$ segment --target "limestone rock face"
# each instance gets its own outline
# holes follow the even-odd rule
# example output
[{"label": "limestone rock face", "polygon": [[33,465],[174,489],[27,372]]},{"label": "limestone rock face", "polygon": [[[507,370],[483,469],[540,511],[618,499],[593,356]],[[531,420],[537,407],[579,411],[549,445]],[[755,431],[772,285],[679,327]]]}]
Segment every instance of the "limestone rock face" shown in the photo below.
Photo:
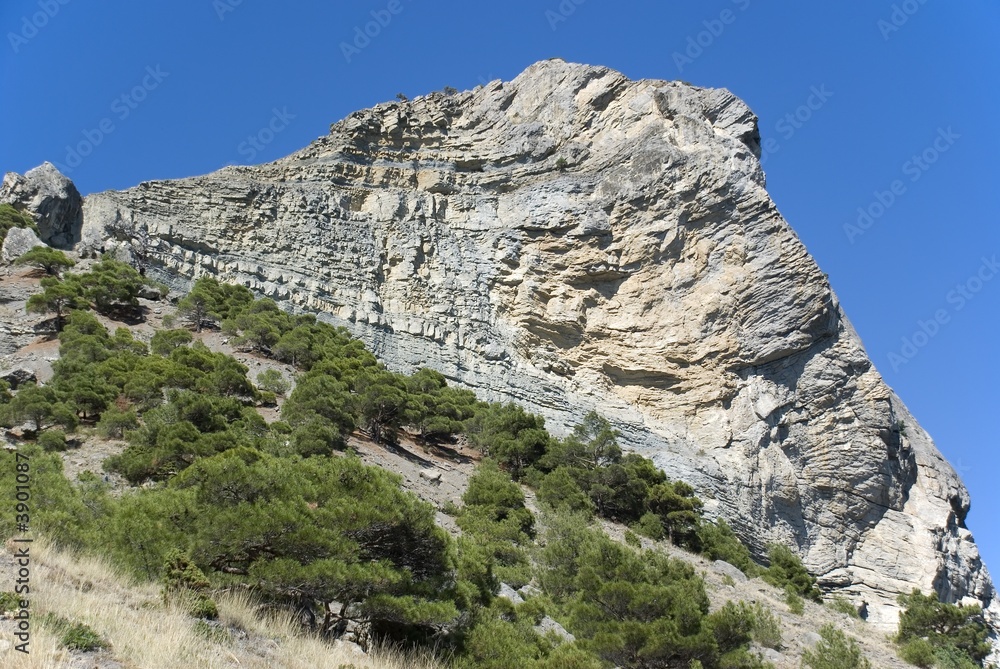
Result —
[{"label": "limestone rock face", "polygon": [[713,513],[726,518],[759,556],[769,541],[792,545],[825,586],[866,605],[873,623],[895,627],[895,596],[913,588],[937,591],[953,602],[968,596],[995,608],[993,586],[965,524],[969,497],[959,478],[876,371],[821,272],[766,193],[755,115],[732,93],[665,81],[631,81],[616,71],[553,60],[535,64],[511,82],[496,82],[456,95],[434,94],[353,113],[305,149],[277,162],[254,167],[230,167],[203,177],[141,184],[131,190],[91,195],[85,201],[81,251],[116,250],[176,288],[203,274],[244,284],[292,309],[315,312],[359,336],[392,368],[406,372],[428,365],[491,400],[514,400],[541,414],[558,433],[595,407],[618,426],[625,446],[650,456],[671,476],[693,483]]},{"label": "limestone rock face", "polygon": [[46,162],[22,175],[11,172],[6,174],[0,187],[0,202],[11,204],[34,215],[41,240],[50,245],[59,248],[68,248],[80,240],[80,231],[82,223],[82,197],[72,182],[50,163]]},{"label": "limestone rock face", "polygon": [[4,239],[0,252],[0,262],[7,263],[11,263],[21,256],[29,251],[36,246],[43,246],[43,244],[32,230],[24,228],[12,228],[8,232]]}]

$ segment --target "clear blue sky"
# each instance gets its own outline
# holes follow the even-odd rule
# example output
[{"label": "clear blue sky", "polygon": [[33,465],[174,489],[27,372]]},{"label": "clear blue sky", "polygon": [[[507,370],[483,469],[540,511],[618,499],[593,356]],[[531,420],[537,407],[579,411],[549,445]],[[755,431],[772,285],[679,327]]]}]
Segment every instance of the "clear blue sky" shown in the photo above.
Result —
[{"label": "clear blue sky", "polygon": [[[1000,508],[1000,450],[997,443],[1000,281],[982,261],[1000,253],[997,211],[1000,8],[994,0],[896,0],[872,0],[848,2],[765,2],[761,0],[674,0],[667,2],[560,0],[477,2],[407,0],[264,2],[260,0],[176,0],[166,1],[4,0],[0,9],[2,78],[0,113],[0,170],[24,171],[46,160],[64,165],[83,193],[208,172],[228,163],[267,162],[301,148],[347,114],[402,93],[413,96],[450,85],[463,90],[494,78],[510,79],[534,61],[552,57],[613,67],[633,78],[683,79],[702,86],[727,87],[746,100],[760,117],[763,137],[772,140],[765,165],[772,197],[826,272],[874,361],[961,474],[973,495],[970,525],[995,576],[1000,577],[1000,528],[991,511]],[[374,16],[385,24],[368,27],[376,36],[344,49]],[[82,142],[90,155],[74,157],[67,149]],[[870,211],[856,231],[859,206]]]}]

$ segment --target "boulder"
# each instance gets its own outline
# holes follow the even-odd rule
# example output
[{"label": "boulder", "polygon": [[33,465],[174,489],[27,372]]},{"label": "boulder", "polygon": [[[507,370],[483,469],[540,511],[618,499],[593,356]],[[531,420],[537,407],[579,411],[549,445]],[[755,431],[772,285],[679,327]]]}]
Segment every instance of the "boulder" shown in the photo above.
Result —
[{"label": "boulder", "polygon": [[37,381],[36,372],[28,368],[16,367],[0,371],[0,378],[7,382],[14,391],[24,383],[32,383]]},{"label": "boulder", "polygon": [[34,232],[26,228],[12,228],[7,233],[0,251],[0,261],[7,264],[13,263],[16,259],[36,246],[45,246]]},{"label": "boulder", "polygon": [[22,175],[12,172],[6,174],[0,187],[0,202],[8,203],[31,214],[37,224],[40,239],[49,245],[59,248],[68,248],[80,240],[82,224],[82,209],[83,199],[73,183],[52,164],[46,162]]},{"label": "boulder", "polygon": [[746,575],[737,567],[727,562],[720,560],[716,560],[713,564],[713,569],[717,572],[731,578],[737,583],[745,583],[748,579]]}]

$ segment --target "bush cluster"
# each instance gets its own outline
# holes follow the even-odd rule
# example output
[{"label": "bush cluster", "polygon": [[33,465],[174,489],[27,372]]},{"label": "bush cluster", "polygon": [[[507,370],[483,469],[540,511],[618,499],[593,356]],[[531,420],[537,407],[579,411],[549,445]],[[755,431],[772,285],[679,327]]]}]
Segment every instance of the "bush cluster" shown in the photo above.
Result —
[{"label": "bush cluster", "polygon": [[[101,314],[120,317],[134,317],[138,315],[140,295],[145,286],[152,285],[128,264],[106,257],[84,273],[66,273],[63,277],[49,276],[41,280],[42,292],[30,297],[26,306],[29,312],[54,314],[56,331],[60,331],[64,325],[66,316],[71,310],[91,308]],[[50,259],[46,262],[53,262],[59,264],[58,260]]]},{"label": "bush cluster", "polygon": [[925,595],[915,589],[908,595],[900,595],[899,602],[903,607],[896,641],[899,646],[901,658],[919,667],[939,667],[943,669],[968,669],[981,668],[990,651],[988,640],[989,630],[983,619],[982,611],[975,607],[965,607],[941,602],[936,595]]}]

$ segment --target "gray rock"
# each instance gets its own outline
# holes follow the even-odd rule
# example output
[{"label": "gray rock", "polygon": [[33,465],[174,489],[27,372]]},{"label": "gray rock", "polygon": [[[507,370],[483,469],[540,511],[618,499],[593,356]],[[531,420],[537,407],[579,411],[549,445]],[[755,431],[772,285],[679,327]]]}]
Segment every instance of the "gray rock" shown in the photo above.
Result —
[{"label": "gray rock", "polygon": [[566,642],[571,642],[575,641],[575,637],[556,621],[547,615],[540,620],[538,625],[534,626],[534,630],[541,636],[546,636],[551,632],[555,634]]},{"label": "gray rock", "polygon": [[515,605],[523,603],[525,601],[518,592],[509,585],[505,583],[501,583],[497,596],[509,600]]},{"label": "gray rock", "polygon": [[737,567],[727,562],[720,560],[716,560],[713,564],[713,569],[720,574],[726,575],[733,579],[736,583],[745,583],[748,579],[746,575]]},{"label": "gray rock", "polygon": [[342,639],[338,639],[333,642],[334,649],[340,652],[343,656],[356,658],[360,660],[368,656],[367,654],[361,646],[354,642]]},{"label": "gray rock", "polygon": [[517,78],[449,96],[434,94],[354,112],[305,149],[268,165],[231,167],[197,178],[151,182],[86,197],[79,251],[107,250],[146,264],[147,274],[181,291],[202,274],[242,284],[294,311],[309,311],[358,335],[393,371],[411,372],[428,365],[484,399],[521,402],[561,436],[593,408],[614,422],[625,448],[648,455],[673,478],[690,482],[706,502],[707,514],[724,518],[760,559],[771,541],[793,546],[826,589],[869,603],[869,623],[888,633],[896,628],[897,595],[918,588],[957,602],[967,595],[985,602],[990,623],[1000,626],[1000,604],[965,521],[970,497],[957,475],[878,373],[822,273],[766,192],[755,116],[730,92],[665,81],[631,81],[614,70],[549,60],[531,66]]},{"label": "gray rock", "polygon": [[785,660],[785,656],[780,652],[774,649],[764,647],[759,651],[762,658],[767,662],[780,666]]},{"label": "gray rock", "polygon": [[538,595],[542,594],[542,590],[539,588],[531,584],[528,584],[520,588],[516,591],[525,599],[529,599]]},{"label": "gray rock", "polygon": [[802,639],[803,645],[809,647],[813,647],[822,641],[822,637],[818,633],[814,632],[807,632]]},{"label": "gray rock", "polygon": [[158,301],[162,299],[161,294],[159,289],[155,287],[144,285],[140,290],[138,294],[139,297],[150,301]]},{"label": "gray rock", "polygon": [[34,232],[26,228],[12,228],[7,232],[0,250],[0,260],[5,263],[11,263],[25,253],[26,253],[36,246],[44,246],[43,242],[36,236]]},{"label": "gray rock", "polygon": [[36,372],[30,369],[18,367],[0,371],[0,378],[7,382],[10,386],[12,390],[16,390],[20,386],[25,383],[32,383],[37,381]]},{"label": "gray rock", "polygon": [[0,187],[0,202],[10,203],[31,213],[35,219],[41,240],[56,248],[68,248],[80,240],[80,232],[82,225],[82,197],[72,182],[50,163],[46,162],[22,175],[11,172],[6,174]]}]

